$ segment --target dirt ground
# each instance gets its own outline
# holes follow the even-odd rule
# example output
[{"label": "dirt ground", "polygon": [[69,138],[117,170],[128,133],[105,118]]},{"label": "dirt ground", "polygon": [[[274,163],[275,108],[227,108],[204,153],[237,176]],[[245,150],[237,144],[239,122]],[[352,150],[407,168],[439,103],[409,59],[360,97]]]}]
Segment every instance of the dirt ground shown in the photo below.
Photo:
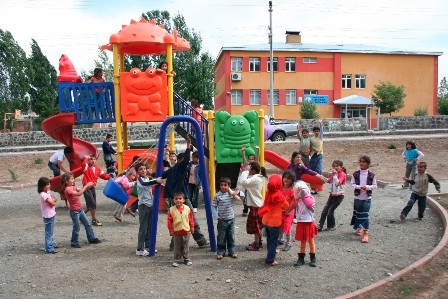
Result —
[{"label": "dirt ground", "polygon": [[[343,161],[348,173],[351,173],[357,169],[359,155],[369,155],[372,160],[371,168],[377,175],[377,179],[397,185],[401,184],[405,166],[401,155],[406,139],[402,137],[392,140],[333,140],[324,142],[324,171],[330,170],[331,161],[338,159]],[[363,298],[442,298],[447,296],[448,278],[448,249],[444,248],[441,253],[423,267],[413,271],[398,281],[392,282],[381,288],[363,296]],[[1,154],[0,186],[15,186],[36,182],[40,176],[50,176],[51,172],[46,163],[52,152],[35,152],[33,153],[21,153],[9,155]],[[91,279],[100,284],[103,273],[112,280],[109,284],[113,290],[117,284],[128,283],[133,289],[132,294],[139,295],[138,285],[128,282],[129,277],[120,271],[120,267],[132,268],[136,270],[143,267],[134,259],[126,265],[116,265],[121,262],[117,256],[122,253],[119,248],[113,247],[110,251],[110,258],[99,260],[88,254],[84,258],[77,255],[70,249],[63,249],[68,258],[78,259],[79,264],[75,267],[76,271],[87,271],[96,268]],[[424,160],[428,163],[428,170],[437,180],[448,180],[447,170],[448,164],[446,159],[448,152],[448,138],[416,138],[417,147],[425,154]],[[66,284],[67,291],[72,293],[45,293],[29,274],[21,274],[12,282],[8,281],[9,285],[19,286],[24,283],[28,287],[14,292],[3,282],[0,286],[0,295],[24,297],[29,295],[26,290],[37,291],[37,296],[52,297],[64,296],[75,297],[84,297],[95,296],[95,287],[91,286],[87,289],[74,290],[70,283]],[[266,149],[272,150],[288,159],[293,151],[299,146],[292,142],[278,143],[266,142]],[[58,284],[62,280],[74,279],[73,286],[82,285],[83,281],[67,276],[67,271],[55,268],[49,277],[49,284]],[[241,291],[238,296],[238,287],[233,285],[231,277],[225,277],[222,287],[230,293],[237,294],[235,298],[243,298]],[[202,263],[200,268],[207,281],[214,281],[219,272],[209,272],[209,263]],[[124,231],[126,226],[133,225],[135,230],[136,220],[127,216],[128,221],[120,225],[112,222],[117,234]],[[250,286],[254,296],[260,298],[266,298],[259,290],[270,282],[264,280],[256,280],[260,287]],[[164,273],[166,268],[158,263],[154,262],[155,270],[145,277],[151,279]],[[18,250],[29,241],[25,239],[12,241],[6,245],[9,249]],[[227,263],[224,267],[257,273],[258,270],[247,266],[241,270],[238,265]],[[35,229],[23,215],[22,227],[11,229],[15,231],[21,229]],[[127,294],[122,290],[106,293],[110,296],[123,297]],[[199,288],[203,277],[191,277],[191,283]],[[74,265],[65,263],[66,257],[57,254],[59,262],[68,268]],[[65,209],[60,205],[57,211],[59,220],[64,217]],[[440,203],[448,209],[448,198],[440,197]],[[68,220],[61,224],[68,232],[72,226]],[[26,259],[15,265],[26,270]],[[193,252],[204,256],[204,250],[193,248]],[[170,254],[162,254],[163,260],[168,261],[172,258]],[[252,276],[248,273],[240,279],[250,281]],[[2,201],[8,197],[6,193],[0,191]],[[102,239],[112,238],[108,232],[102,235]],[[162,297],[171,297],[155,292],[153,296]],[[289,288],[300,288],[300,282]],[[87,251],[95,245],[85,245]],[[37,258],[40,253],[36,250],[33,255]],[[183,269],[180,275],[189,275]],[[108,207],[113,211],[113,204],[109,203]],[[41,236],[32,238],[40,242]],[[98,164],[104,167],[101,157]],[[22,207],[30,208],[30,202]],[[48,275],[48,273],[34,273],[38,275]],[[90,265],[81,264],[87,260]],[[38,234],[42,234],[42,224]],[[143,278],[135,276],[135,281]],[[103,228],[93,228],[97,231]],[[348,289],[346,293],[353,291]],[[205,290],[200,294],[206,294]],[[191,240],[190,245],[195,243]]]}]

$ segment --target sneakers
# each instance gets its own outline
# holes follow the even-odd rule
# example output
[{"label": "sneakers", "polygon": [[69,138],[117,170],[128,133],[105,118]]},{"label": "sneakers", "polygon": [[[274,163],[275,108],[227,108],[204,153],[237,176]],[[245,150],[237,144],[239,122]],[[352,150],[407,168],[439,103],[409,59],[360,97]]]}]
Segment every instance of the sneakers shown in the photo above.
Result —
[{"label": "sneakers", "polygon": [[99,220],[95,219],[92,220],[92,225],[97,226],[102,226],[102,224]]},{"label": "sneakers", "polygon": [[268,263],[264,264],[269,267],[271,267],[279,265],[279,262],[275,261],[271,263]]},{"label": "sneakers", "polygon": [[196,213],[197,213],[197,208],[193,208],[193,212]]},{"label": "sneakers", "polygon": [[89,240],[89,243],[92,244],[97,244],[102,243],[100,242],[102,241],[97,238],[96,238],[92,240]]},{"label": "sneakers", "polygon": [[149,253],[146,249],[144,250],[136,250],[136,255],[139,256],[148,256],[149,254]]},{"label": "sneakers", "polygon": [[198,243],[199,248],[205,248],[208,244],[209,246],[209,242],[206,240],[205,239],[205,243],[201,243],[201,244]]},{"label": "sneakers", "polygon": [[114,216],[115,220],[119,222],[123,222],[123,219],[116,216]]},{"label": "sneakers", "polygon": [[324,229],[320,226],[318,226],[317,230],[318,232],[322,232],[323,230]]},{"label": "sneakers", "polygon": [[246,245],[246,250],[251,251],[259,251],[259,246],[254,244],[253,242],[251,245],[250,243],[247,247]]},{"label": "sneakers", "polygon": [[174,267],[178,267],[179,265],[179,261],[176,261],[172,263],[173,268]]},{"label": "sneakers", "polygon": [[405,220],[405,216],[402,214],[400,214],[400,220],[403,221]]},{"label": "sneakers", "polygon": [[284,248],[283,247],[283,251],[289,251],[291,249],[291,245],[290,244],[286,244]]},{"label": "sneakers", "polygon": [[223,259],[223,255],[219,255],[219,253],[216,258],[218,260],[222,260]]},{"label": "sneakers", "polygon": [[184,259],[184,264],[188,266],[191,266],[192,264],[191,260],[190,259],[186,259],[185,261]]},{"label": "sneakers", "polygon": [[72,244],[71,247],[74,248],[80,248],[82,247],[78,244]]}]

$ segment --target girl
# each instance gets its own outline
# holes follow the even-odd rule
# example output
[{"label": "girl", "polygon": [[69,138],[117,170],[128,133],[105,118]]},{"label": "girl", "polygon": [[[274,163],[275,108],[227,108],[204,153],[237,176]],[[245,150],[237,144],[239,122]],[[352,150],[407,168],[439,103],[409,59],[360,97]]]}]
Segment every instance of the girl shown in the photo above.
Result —
[{"label": "girl", "polygon": [[361,243],[368,243],[369,239],[368,237],[369,223],[369,213],[371,204],[372,190],[377,189],[377,184],[375,174],[369,170],[369,168],[371,161],[369,156],[361,156],[359,160],[360,165],[360,169],[353,173],[350,184],[355,189],[354,192],[355,197],[353,214],[351,224],[355,230],[355,234],[362,237]]},{"label": "girl", "polygon": [[334,212],[340,204],[344,198],[345,190],[344,192],[346,181],[346,170],[344,166],[342,161],[338,160],[334,160],[332,164],[332,175],[327,181],[330,185],[330,194],[327,202],[321,214],[319,222],[318,231],[322,231],[327,218],[327,230],[335,230],[336,226]]},{"label": "girl", "polygon": [[95,68],[93,74],[94,75],[89,78],[89,83],[92,83],[105,82],[104,78],[103,77],[103,72],[102,68]]},{"label": "girl", "polygon": [[55,207],[57,201],[56,198],[52,197],[50,193],[50,180],[45,177],[41,177],[38,181],[37,186],[37,190],[39,194],[41,210],[45,229],[44,239],[45,247],[44,249],[46,253],[50,253],[53,254],[57,253],[56,246],[53,239],[54,233],[54,225],[56,212]]},{"label": "girl", "polygon": [[[294,213],[290,212],[289,213],[283,212],[282,214],[282,218],[281,233],[278,240],[278,244],[281,245],[285,244],[283,251],[289,251],[291,248],[291,229],[294,216]],[[286,199],[289,205],[290,206],[294,204],[294,193],[293,186],[295,179],[295,174],[291,171],[288,170],[283,173],[282,178],[282,192]],[[286,238],[286,245],[284,242]]]},{"label": "girl", "polygon": [[[131,168],[127,173],[128,174],[120,176],[115,180],[126,194],[130,195],[136,183],[135,179],[136,179],[136,170]],[[125,205],[119,204],[118,204],[115,210],[114,217],[118,222],[123,222],[123,219],[122,219],[124,211],[126,207]]]},{"label": "girl", "polygon": [[79,234],[80,228],[80,222],[85,226],[88,242],[92,244],[97,244],[102,242],[99,239],[95,237],[93,230],[83,209],[82,208],[82,203],[80,197],[87,189],[94,186],[93,182],[86,183],[82,189],[75,187],[75,179],[72,173],[65,173],[61,176],[61,180],[62,190],[65,198],[69,204],[70,212],[69,211],[73,224],[72,234],[71,241],[71,248],[81,248],[78,241]]},{"label": "girl", "polygon": [[241,179],[241,187],[246,190],[247,206],[250,208],[246,224],[246,230],[247,234],[254,234],[254,242],[248,245],[246,248],[249,251],[258,251],[261,246],[261,232],[262,222],[260,217],[258,213],[259,208],[263,205],[262,188],[264,183],[265,173],[260,174],[261,170],[260,164],[257,162],[251,162],[249,168],[250,166],[249,172],[246,174],[244,171],[241,175],[245,174]]},{"label": "girl", "polygon": [[[168,69],[168,65],[166,61],[161,61],[163,62],[160,62],[156,70],[156,72],[161,73],[159,72],[163,72],[167,73]],[[175,76],[177,74],[173,71],[171,71],[171,76]]]},{"label": "girl", "polygon": [[266,266],[277,266],[279,263],[275,260],[278,241],[282,223],[282,212],[286,210],[289,206],[288,202],[282,191],[282,177],[274,173],[269,179],[267,186],[267,190],[264,204],[258,211],[260,217],[262,217],[262,221],[267,235],[267,255],[265,261]]},{"label": "girl", "polygon": [[[406,142],[406,147],[402,154],[402,158],[403,156],[405,163],[406,161],[405,176],[406,178],[411,179],[416,172],[416,167],[417,163],[420,158],[424,157],[424,154],[416,148],[416,144],[412,141],[410,141],[410,140]],[[406,180],[405,182],[402,186],[402,188],[409,188],[409,184]]]},{"label": "girl", "polygon": [[289,211],[296,207],[297,222],[295,240],[300,241],[300,250],[298,254],[298,259],[294,266],[299,267],[305,264],[304,258],[305,258],[306,243],[309,242],[310,254],[310,267],[317,267],[315,254],[316,250],[314,238],[317,233],[317,228],[314,219],[314,204],[315,202],[314,197],[311,196],[310,191],[306,183],[299,180],[294,185],[294,191],[295,203],[287,210]]}]

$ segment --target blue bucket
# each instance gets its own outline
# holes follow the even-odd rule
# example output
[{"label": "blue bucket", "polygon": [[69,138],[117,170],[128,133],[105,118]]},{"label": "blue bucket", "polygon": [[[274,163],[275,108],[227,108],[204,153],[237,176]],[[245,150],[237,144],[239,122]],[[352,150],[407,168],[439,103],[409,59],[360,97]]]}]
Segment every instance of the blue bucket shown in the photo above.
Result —
[{"label": "blue bucket", "polygon": [[128,195],[126,193],[112,177],[111,179],[109,179],[105,186],[103,190],[103,194],[107,197],[123,205],[127,203],[128,199]]}]

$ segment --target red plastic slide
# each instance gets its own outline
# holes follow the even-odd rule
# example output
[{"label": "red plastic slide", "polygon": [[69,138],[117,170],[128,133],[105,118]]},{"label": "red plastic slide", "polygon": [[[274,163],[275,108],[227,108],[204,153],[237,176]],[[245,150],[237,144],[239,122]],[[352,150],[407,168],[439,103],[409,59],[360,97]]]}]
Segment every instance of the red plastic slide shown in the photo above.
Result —
[{"label": "red plastic slide", "polygon": [[[264,153],[264,157],[266,162],[268,162],[278,168],[282,170],[286,170],[287,166],[291,163],[289,161],[274,152],[265,149]],[[303,174],[301,178],[304,181],[310,184],[312,189],[314,189],[318,191],[322,191],[323,189],[323,184],[322,180],[313,176],[307,174]]]},{"label": "red plastic slide", "polygon": [[[69,160],[70,166],[70,170],[76,178],[82,174],[81,163],[81,158],[88,154],[93,154],[98,156],[98,151],[95,145],[81,139],[73,137],[73,127],[76,123],[76,115],[73,113],[61,113],[47,119],[42,123],[42,127],[45,133],[51,137],[67,146],[72,147],[74,151],[73,157]],[[57,192],[61,192],[61,187],[60,176],[51,179],[51,190]]]}]

